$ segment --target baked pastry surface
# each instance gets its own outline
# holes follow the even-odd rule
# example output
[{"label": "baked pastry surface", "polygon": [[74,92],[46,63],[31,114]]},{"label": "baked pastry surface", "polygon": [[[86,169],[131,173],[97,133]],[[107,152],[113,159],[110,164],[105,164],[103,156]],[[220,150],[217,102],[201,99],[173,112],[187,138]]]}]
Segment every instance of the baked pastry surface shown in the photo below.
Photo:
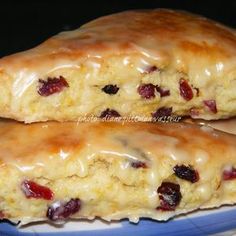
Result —
[{"label": "baked pastry surface", "polygon": [[183,12],[162,9],[148,10],[128,11],[99,18],[84,25],[77,30],[60,33],[33,49],[0,59],[0,116],[12,118],[29,123],[37,121],[57,120],[62,121],[76,121],[85,116],[94,116],[103,117],[118,116],[127,117],[131,116],[152,117],[174,114],[182,116],[189,115],[195,118],[214,119],[231,117],[236,115],[236,38],[235,31],[220,24],[202,17]]},{"label": "baked pastry surface", "polygon": [[89,218],[99,217],[108,220],[116,220],[126,218],[136,223],[140,217],[146,217],[158,220],[166,220],[176,215],[189,212],[197,209],[217,207],[224,204],[232,204],[236,202],[236,136],[217,131],[209,127],[179,123],[158,124],[138,123],[127,124],[117,123],[62,123],[50,122],[27,125],[10,121],[1,121],[0,126],[0,206],[1,218],[5,218],[15,221],[21,220],[22,224],[35,221],[48,219],[54,221],[70,218]]}]

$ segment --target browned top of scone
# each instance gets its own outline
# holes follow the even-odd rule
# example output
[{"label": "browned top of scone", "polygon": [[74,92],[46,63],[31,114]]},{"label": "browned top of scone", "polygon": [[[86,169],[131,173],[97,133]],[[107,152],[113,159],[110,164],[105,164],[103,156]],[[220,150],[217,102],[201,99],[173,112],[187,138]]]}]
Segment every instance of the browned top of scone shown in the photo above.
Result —
[{"label": "browned top of scone", "polygon": [[[54,122],[37,123],[28,125],[12,121],[0,121],[0,165],[3,169],[5,166],[12,165],[23,171],[31,171],[45,165],[49,168],[60,168],[72,162],[77,165],[80,160],[92,158],[94,155],[99,157],[101,155],[110,158],[119,159],[151,163],[156,162],[161,163],[171,159],[175,163],[191,163],[205,168],[210,163],[220,165],[235,162],[236,148],[236,136],[214,130],[209,127],[180,123],[139,123],[104,122],[84,123],[66,122],[62,123]],[[56,169],[51,171],[56,173]]]},{"label": "browned top of scone", "polygon": [[210,70],[211,74],[222,74],[235,68],[236,42],[235,30],[229,28],[200,16],[184,12],[161,9],[145,10],[128,11],[102,17],[88,23],[76,30],[65,32],[51,38],[32,50],[6,57],[0,60],[0,66],[1,70],[6,70],[9,74],[13,74],[25,68],[30,71],[48,71],[58,65],[66,65],[75,64],[79,61],[87,60],[89,58],[104,58],[111,55],[116,55],[135,54],[155,60],[160,67],[173,66],[179,71],[193,75],[204,73],[206,69]]}]

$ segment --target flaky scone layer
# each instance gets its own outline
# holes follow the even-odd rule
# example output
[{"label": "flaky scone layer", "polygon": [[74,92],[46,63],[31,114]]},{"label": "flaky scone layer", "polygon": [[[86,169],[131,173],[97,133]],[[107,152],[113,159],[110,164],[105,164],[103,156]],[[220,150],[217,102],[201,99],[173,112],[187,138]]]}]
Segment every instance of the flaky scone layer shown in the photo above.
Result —
[{"label": "flaky scone layer", "polygon": [[183,116],[189,115],[195,118],[214,119],[231,117],[236,115],[236,39],[235,30],[226,27],[208,19],[187,13],[161,9],[147,10],[129,11],[100,18],[84,25],[77,30],[62,33],[51,38],[34,49],[0,59],[0,116],[17,119],[28,123],[38,121],[56,120],[61,121],[76,121],[85,116],[104,116],[109,115],[127,117],[131,116],[152,117],[174,114]]},{"label": "flaky scone layer", "polygon": [[189,212],[201,208],[217,207],[224,204],[232,204],[236,202],[236,136],[214,130],[209,127],[179,123],[160,124],[136,123],[129,124],[115,123],[59,123],[51,122],[26,125],[14,122],[1,121],[0,126],[0,206],[1,218],[7,218],[14,221],[20,220],[24,223],[40,220],[63,220],[69,218],[90,218],[98,217],[108,220],[116,220],[126,218],[136,223],[140,217],[146,217],[158,220],[166,220],[176,215]]}]

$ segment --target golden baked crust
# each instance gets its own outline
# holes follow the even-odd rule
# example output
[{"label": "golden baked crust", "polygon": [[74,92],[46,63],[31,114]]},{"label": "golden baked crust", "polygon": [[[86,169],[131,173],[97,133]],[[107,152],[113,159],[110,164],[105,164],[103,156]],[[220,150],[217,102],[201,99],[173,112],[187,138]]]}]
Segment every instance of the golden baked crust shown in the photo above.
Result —
[{"label": "golden baked crust", "polygon": [[[169,115],[171,112],[178,115],[190,115],[195,118],[214,119],[231,117],[236,115],[236,55],[236,39],[235,30],[199,16],[183,12],[162,9],[148,10],[129,11],[99,18],[82,26],[79,30],[64,32],[51,38],[34,49],[0,59],[0,116],[7,117],[27,122],[52,120],[67,121],[77,121],[81,116],[90,115],[100,116],[104,110],[109,109],[115,110],[122,116],[158,116],[161,108],[170,109],[164,112]],[[47,84],[49,77],[52,82]],[[113,87],[104,87],[108,85],[113,85]]]},{"label": "golden baked crust", "polygon": [[[189,212],[201,208],[217,207],[224,204],[232,204],[236,202],[236,137],[205,127],[181,123],[158,124],[144,123],[123,124],[119,123],[59,123],[51,122],[26,125],[10,121],[1,121],[0,126],[0,209],[1,215],[13,221],[20,220],[24,223],[33,221],[50,219],[52,220],[68,218],[87,218],[91,219],[96,216],[108,220],[128,218],[136,223],[140,217],[146,217],[158,220],[165,220],[176,215]],[[67,212],[64,208],[67,203]]]}]

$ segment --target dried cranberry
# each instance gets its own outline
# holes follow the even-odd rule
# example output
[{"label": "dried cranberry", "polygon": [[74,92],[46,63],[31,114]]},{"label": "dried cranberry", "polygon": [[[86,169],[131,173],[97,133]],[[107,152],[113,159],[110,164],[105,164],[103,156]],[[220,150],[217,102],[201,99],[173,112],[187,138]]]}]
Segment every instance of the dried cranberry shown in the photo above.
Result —
[{"label": "dried cranberry", "polygon": [[108,94],[113,95],[117,93],[119,89],[120,88],[115,85],[110,84],[105,86],[102,88],[102,91]]},{"label": "dried cranberry", "polygon": [[101,113],[100,118],[104,118],[108,119],[114,117],[120,117],[121,115],[115,110],[111,109],[107,109],[105,110]]},{"label": "dried cranberry", "polygon": [[32,181],[26,180],[22,182],[21,187],[22,190],[27,198],[39,198],[47,200],[52,200],[53,198],[53,193],[49,188],[38,184]]},{"label": "dried cranberry", "polygon": [[49,78],[45,81],[46,80],[39,79],[39,83],[41,84],[40,88],[38,89],[38,93],[42,96],[47,96],[51,95],[55,93],[61,92],[65,87],[69,87],[68,83],[67,82],[64,77],[60,76],[59,78]]},{"label": "dried cranberry", "polygon": [[231,180],[236,178],[236,170],[233,166],[230,170],[224,170],[223,173],[223,180]]},{"label": "dried cranberry", "polygon": [[170,182],[163,182],[157,191],[159,195],[160,202],[160,206],[156,208],[159,210],[168,211],[175,210],[176,206],[180,203],[182,197],[179,184],[175,184]]},{"label": "dried cranberry", "polygon": [[53,221],[58,220],[62,220],[66,219],[79,211],[81,207],[81,203],[80,199],[76,198],[75,199],[71,199],[71,200],[65,203],[61,202],[56,202],[54,203],[48,208],[46,216],[51,220]]},{"label": "dried cranberry", "polygon": [[204,100],[203,102],[205,106],[207,106],[211,112],[216,113],[217,113],[217,109],[215,100]]},{"label": "dried cranberry", "polygon": [[157,93],[158,91],[160,93],[160,97],[170,96],[168,95],[170,95],[170,91],[168,89],[164,89],[159,86],[156,86]]},{"label": "dried cranberry", "polygon": [[189,181],[193,183],[197,182],[199,179],[199,175],[197,171],[195,170],[190,166],[181,165],[177,165],[173,168],[173,172],[174,171],[176,176],[182,179]]},{"label": "dried cranberry", "polygon": [[146,99],[155,98],[155,90],[156,86],[152,84],[148,83],[150,84],[141,84],[138,88],[137,90],[138,92],[141,96],[141,97]]},{"label": "dried cranberry", "polygon": [[191,100],[193,97],[193,93],[192,89],[188,83],[185,79],[180,79],[179,83],[180,95],[187,101]]},{"label": "dried cranberry", "polygon": [[146,68],[145,72],[148,73],[153,73],[151,72],[159,71],[159,69],[155,66],[149,66],[151,67]]},{"label": "dried cranberry", "polygon": [[147,168],[147,167],[146,163],[145,163],[141,161],[134,161],[136,162],[132,162],[131,165],[133,168]]},{"label": "dried cranberry", "polygon": [[172,107],[162,107],[158,109],[157,110],[155,113],[152,113],[152,117],[155,118],[163,117],[167,116],[171,116],[172,112]]}]

